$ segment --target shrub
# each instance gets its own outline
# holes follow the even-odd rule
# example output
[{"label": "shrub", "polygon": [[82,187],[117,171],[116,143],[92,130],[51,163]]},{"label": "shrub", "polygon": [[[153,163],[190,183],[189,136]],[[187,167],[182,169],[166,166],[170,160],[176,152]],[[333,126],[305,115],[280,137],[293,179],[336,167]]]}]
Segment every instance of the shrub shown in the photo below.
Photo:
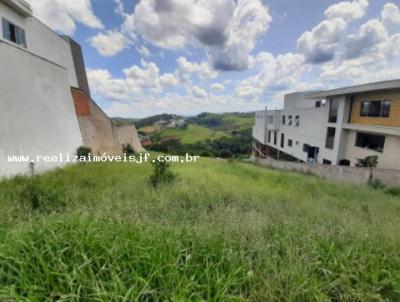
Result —
[{"label": "shrub", "polygon": [[135,152],[132,146],[128,143],[129,144],[123,145],[123,153],[127,155],[127,156],[134,155],[135,153]]},{"label": "shrub", "polygon": [[59,186],[51,185],[46,182],[42,182],[40,178],[36,176],[26,180],[25,184],[20,192],[18,200],[23,207],[31,211],[36,211],[49,213],[50,212],[59,211],[65,208],[67,204],[65,188],[63,186]]},{"label": "shrub", "polygon": [[378,179],[372,179],[370,178],[367,183],[368,185],[369,186],[374,189],[379,190],[384,189],[385,187],[385,185]]},{"label": "shrub", "polygon": [[157,160],[152,163],[153,167],[153,173],[150,177],[150,182],[153,187],[157,187],[160,184],[164,184],[171,183],[176,179],[176,175],[172,172],[170,170],[170,165],[171,164]]},{"label": "shrub", "polygon": [[393,196],[398,197],[400,197],[400,187],[389,187],[391,188],[387,188],[385,191],[385,193],[386,193]]},{"label": "shrub", "polygon": [[90,156],[92,152],[92,151],[89,147],[81,146],[77,149],[76,153],[80,161],[81,160],[87,160]]}]

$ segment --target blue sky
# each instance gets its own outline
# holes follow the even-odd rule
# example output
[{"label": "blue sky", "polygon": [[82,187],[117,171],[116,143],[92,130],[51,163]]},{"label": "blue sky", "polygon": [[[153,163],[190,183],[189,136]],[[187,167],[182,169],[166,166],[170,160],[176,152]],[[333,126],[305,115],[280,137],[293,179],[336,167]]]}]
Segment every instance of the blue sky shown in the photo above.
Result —
[{"label": "blue sky", "polygon": [[282,104],[284,94],[296,91],[321,89],[368,82],[400,78],[400,4],[398,0],[353,0],[347,1],[315,0],[136,0],[31,0],[35,15],[57,31],[71,36],[82,45],[85,57],[93,98],[111,116],[140,117],[166,112],[190,115],[202,112],[254,111],[266,107],[279,108]]}]

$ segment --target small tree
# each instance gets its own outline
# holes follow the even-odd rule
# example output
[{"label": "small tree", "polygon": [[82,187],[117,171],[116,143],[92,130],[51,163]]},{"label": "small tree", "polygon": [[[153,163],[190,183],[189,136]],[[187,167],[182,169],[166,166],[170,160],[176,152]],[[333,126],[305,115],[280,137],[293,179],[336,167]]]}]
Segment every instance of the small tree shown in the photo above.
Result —
[{"label": "small tree", "polygon": [[176,175],[172,172],[170,170],[170,164],[162,161],[157,160],[152,163],[153,167],[154,168],[153,173],[150,177],[150,182],[153,187],[157,187],[160,184],[164,184],[173,182],[176,178]]},{"label": "small tree", "polygon": [[84,160],[88,160],[92,152],[92,151],[89,147],[81,146],[77,149],[76,153],[78,157],[79,161]]},{"label": "small tree", "polygon": [[129,156],[132,155],[136,154],[135,153],[135,152],[132,146],[130,145],[132,144],[127,143],[129,144],[123,145],[123,153]]},{"label": "small tree", "polygon": [[373,172],[374,168],[376,168],[378,164],[378,156],[374,155],[375,156],[367,156],[366,158],[362,159],[358,159],[357,162],[356,166],[358,167],[362,167],[369,168],[370,170],[369,180],[371,181],[373,178]]}]

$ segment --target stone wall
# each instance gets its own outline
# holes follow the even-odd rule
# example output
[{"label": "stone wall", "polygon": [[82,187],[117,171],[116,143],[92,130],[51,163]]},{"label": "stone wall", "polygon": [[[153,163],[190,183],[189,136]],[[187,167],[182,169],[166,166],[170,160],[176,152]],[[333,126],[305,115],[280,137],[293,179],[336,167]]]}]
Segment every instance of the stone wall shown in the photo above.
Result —
[{"label": "stone wall", "polygon": [[[279,161],[269,158],[264,159],[252,157],[253,162],[265,166],[273,168],[295,171],[306,173],[311,173],[325,179],[342,182],[361,184],[367,183],[371,171],[367,168],[321,165],[312,165],[300,163],[283,161]],[[379,180],[387,186],[400,186],[400,170],[374,169],[374,178]]]},{"label": "stone wall", "polygon": [[134,125],[117,126],[113,122],[89,96],[83,90],[72,88],[72,93],[73,97],[84,146],[88,147],[92,149],[92,153],[96,155],[106,153],[110,155],[121,155],[123,152],[123,145],[130,144],[136,152],[141,152],[143,149],[140,143],[136,129]]}]

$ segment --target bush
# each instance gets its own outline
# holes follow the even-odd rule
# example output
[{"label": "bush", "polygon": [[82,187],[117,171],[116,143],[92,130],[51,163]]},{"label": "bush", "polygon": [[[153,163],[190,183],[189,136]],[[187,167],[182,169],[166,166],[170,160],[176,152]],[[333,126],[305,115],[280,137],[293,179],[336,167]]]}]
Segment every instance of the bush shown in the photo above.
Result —
[{"label": "bush", "polygon": [[81,160],[87,160],[90,156],[92,152],[91,148],[83,146],[81,146],[77,149],[76,153],[80,161]]},{"label": "bush", "polygon": [[128,143],[129,144],[123,145],[123,153],[127,155],[127,156],[134,155],[135,153],[135,152],[132,146]]},{"label": "bush", "polygon": [[400,187],[389,187],[391,188],[387,188],[385,191],[385,193],[386,193],[393,196],[398,197],[400,197]]},{"label": "bush", "polygon": [[157,187],[158,185],[163,184],[171,183],[176,179],[176,175],[172,172],[170,170],[170,164],[168,163],[156,160],[156,161],[152,163],[153,167],[154,168],[153,173],[150,177],[150,182],[153,187]]},{"label": "bush", "polygon": [[20,192],[18,200],[20,201],[20,205],[29,210],[30,211],[36,211],[48,213],[50,212],[59,211],[65,208],[67,204],[65,188],[61,186],[50,185],[41,181],[40,177],[36,176],[26,180],[25,184]]},{"label": "bush", "polygon": [[384,189],[385,187],[385,185],[378,179],[369,179],[367,183],[368,185],[369,186],[374,189],[379,190]]}]

